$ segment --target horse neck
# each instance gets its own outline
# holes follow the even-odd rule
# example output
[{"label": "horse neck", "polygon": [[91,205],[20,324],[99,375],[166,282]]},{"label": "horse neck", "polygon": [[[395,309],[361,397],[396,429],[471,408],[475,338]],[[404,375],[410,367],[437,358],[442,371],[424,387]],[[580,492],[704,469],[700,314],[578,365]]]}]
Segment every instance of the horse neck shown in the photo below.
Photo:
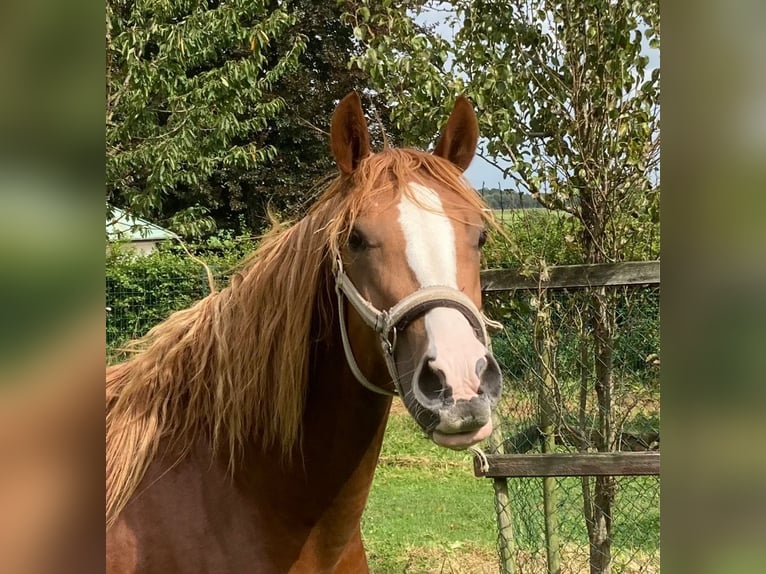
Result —
[{"label": "horse neck", "polygon": [[[311,375],[303,423],[302,464],[309,475],[325,475],[329,483],[333,477],[328,475],[336,473],[336,487],[346,486],[363,490],[365,499],[372,480],[382,442],[391,402],[390,398],[376,394],[366,389],[356,380],[347,363],[338,331],[334,333],[328,344],[317,345],[313,351]],[[364,372],[387,373],[386,366],[377,350],[371,333],[353,333],[349,335],[354,340],[367,342],[356,348],[364,347],[370,351],[358,353],[357,360]],[[342,485],[343,477],[349,478]]]},{"label": "horse neck", "polygon": [[[346,467],[349,472],[359,471],[362,466],[370,483],[381,445],[391,403],[390,397],[374,393],[362,386],[353,374],[348,364],[343,346],[337,309],[338,301],[333,294],[327,307],[333,320],[330,332],[326,337],[315,337],[310,356],[309,382],[303,421],[302,459],[306,466],[307,472],[311,472],[311,463],[315,458],[317,467],[324,469],[331,458],[335,462],[335,468]],[[359,321],[348,322],[348,337],[355,349],[356,363],[372,382],[384,388],[389,381],[388,370],[380,351],[380,345],[374,332]],[[345,301],[345,318],[355,312]]]},{"label": "horse neck", "polygon": [[[315,343],[311,355],[310,377],[302,426],[302,441],[291,460],[279,463],[277,453],[261,452],[250,460],[247,472],[248,490],[258,496],[261,504],[271,508],[274,520],[282,520],[286,528],[297,529],[311,524],[308,540],[319,549],[332,549],[342,544],[358,531],[360,519],[367,500],[384,435],[391,399],[371,392],[358,383],[347,365],[336,320],[331,336],[322,342]],[[352,340],[364,342],[356,349],[367,348],[369,352],[360,352],[357,359],[364,372],[379,373],[378,378],[387,376],[385,364],[375,346],[376,342],[371,332],[351,333]]]}]

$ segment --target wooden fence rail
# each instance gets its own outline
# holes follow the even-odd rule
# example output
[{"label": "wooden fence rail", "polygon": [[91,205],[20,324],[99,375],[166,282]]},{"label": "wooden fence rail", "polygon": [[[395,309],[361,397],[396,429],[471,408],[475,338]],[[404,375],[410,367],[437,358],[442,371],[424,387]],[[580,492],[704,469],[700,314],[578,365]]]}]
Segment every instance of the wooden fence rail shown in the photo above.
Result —
[{"label": "wooden fence rail", "polygon": [[545,477],[596,476],[626,476],[659,475],[660,459],[660,452],[633,453],[610,452],[606,453],[566,453],[485,455],[487,467],[481,458],[474,457],[474,476],[492,478]]},{"label": "wooden fence rail", "polygon": [[536,289],[540,288],[555,289],[578,288],[600,286],[615,286],[649,284],[660,284],[660,261],[636,261],[632,262],[558,266],[549,267],[547,271],[548,278],[542,281],[539,275],[525,276],[513,269],[492,269],[481,272],[482,290],[486,292],[509,291],[519,289]]}]

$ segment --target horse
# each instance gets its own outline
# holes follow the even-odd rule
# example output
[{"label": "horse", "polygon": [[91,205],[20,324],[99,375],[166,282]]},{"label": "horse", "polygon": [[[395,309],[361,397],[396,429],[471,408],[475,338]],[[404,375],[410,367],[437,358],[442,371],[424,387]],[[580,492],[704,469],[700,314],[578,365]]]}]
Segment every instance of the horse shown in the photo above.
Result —
[{"label": "horse", "polygon": [[107,570],[111,573],[368,573],[360,526],[377,462],[393,395],[397,395],[429,438],[446,448],[465,449],[485,439],[492,431],[491,412],[501,393],[501,372],[489,349],[485,317],[481,311],[480,252],[493,216],[462,174],[475,155],[479,125],[469,100],[458,97],[433,153],[389,147],[373,154],[359,95],[353,92],[340,101],[331,118],[330,146],[339,172],[304,217],[295,224],[266,236],[227,287],[172,315],[136,343],[139,353],[107,370]]}]

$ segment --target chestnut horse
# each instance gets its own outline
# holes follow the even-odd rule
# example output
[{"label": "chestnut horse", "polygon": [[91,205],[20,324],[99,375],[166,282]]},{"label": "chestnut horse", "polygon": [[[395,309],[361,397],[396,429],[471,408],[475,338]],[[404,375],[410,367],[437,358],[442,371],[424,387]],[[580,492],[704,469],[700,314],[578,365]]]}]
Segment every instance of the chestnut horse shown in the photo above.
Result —
[{"label": "chestnut horse", "polygon": [[332,118],[331,147],[340,172],[306,216],[290,228],[267,237],[229,287],[211,295],[153,328],[138,344],[141,352],[107,371],[107,568],[110,573],[368,573],[359,524],[369,493],[393,394],[399,394],[411,415],[437,445],[464,449],[486,438],[492,430],[491,411],[501,392],[500,369],[489,351],[481,305],[480,252],[492,215],[462,175],[475,153],[479,128],[469,101],[459,97],[433,154],[391,147],[373,154],[359,96],[352,93],[341,101]]}]

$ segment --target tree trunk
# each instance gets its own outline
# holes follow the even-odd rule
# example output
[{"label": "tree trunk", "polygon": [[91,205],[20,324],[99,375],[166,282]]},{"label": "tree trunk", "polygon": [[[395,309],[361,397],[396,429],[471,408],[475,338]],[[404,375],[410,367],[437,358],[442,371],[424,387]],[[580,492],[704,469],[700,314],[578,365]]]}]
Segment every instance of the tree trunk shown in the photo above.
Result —
[{"label": "tree trunk", "polygon": [[[610,452],[614,444],[612,393],[613,389],[613,358],[615,325],[614,312],[604,286],[596,289],[592,293],[590,309],[593,338],[593,352],[595,372],[595,387],[598,411],[598,431],[596,435],[596,449],[600,452]],[[591,513],[589,522],[590,556],[590,574],[611,574],[611,540],[612,506],[614,498],[614,477],[596,477],[593,486]]]},{"label": "tree trunk", "polygon": [[[614,441],[612,393],[613,389],[613,360],[615,329],[615,311],[604,286],[590,288],[586,312],[592,335],[592,353],[595,378],[594,384],[598,413],[598,427],[595,433],[595,449],[600,452],[608,452],[613,449]],[[584,509],[589,538],[590,574],[611,574],[611,544],[612,506],[614,499],[614,477],[596,477],[592,479],[583,479]],[[586,186],[583,190],[581,213],[583,225],[582,243],[587,263],[602,263],[607,260],[606,223],[610,215],[608,205],[603,201],[606,194],[596,195]]]}]

